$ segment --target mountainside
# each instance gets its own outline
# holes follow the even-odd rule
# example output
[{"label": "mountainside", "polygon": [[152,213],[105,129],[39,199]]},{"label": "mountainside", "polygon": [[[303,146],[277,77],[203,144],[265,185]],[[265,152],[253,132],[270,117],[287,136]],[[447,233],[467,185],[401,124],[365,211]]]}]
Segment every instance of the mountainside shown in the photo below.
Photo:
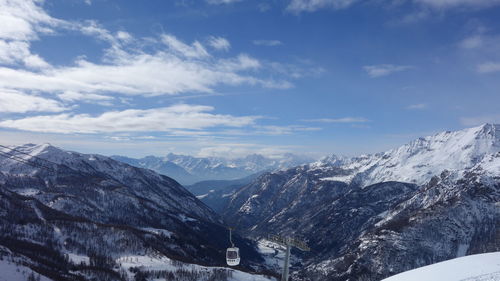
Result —
[{"label": "mountainside", "polygon": [[289,169],[265,174],[236,192],[231,198],[223,213],[224,218],[242,232],[254,237],[264,237],[268,234],[278,234],[298,237],[306,241],[313,250],[308,253],[295,253],[302,261],[302,266],[295,269],[294,275],[297,280],[378,280],[403,271],[463,255],[500,250],[500,143],[500,125],[487,125],[455,132],[444,132],[431,137],[421,138],[401,147],[384,153],[351,158],[331,156],[318,162]]},{"label": "mountainside", "polygon": [[[227,232],[219,216],[172,179],[149,170],[137,168],[100,155],[90,155],[64,151],[49,145],[30,145],[0,149],[0,216],[2,235],[0,246],[9,249],[3,253],[13,259],[30,259],[25,263],[39,272],[38,267],[43,267],[67,276],[67,280],[87,280],[74,277],[73,264],[67,262],[65,255],[77,255],[87,259],[95,257],[111,261],[127,255],[144,256],[154,255],[184,262],[211,265],[224,265],[225,248],[229,245]],[[250,242],[235,237],[245,259],[241,268],[245,269],[261,261],[260,256]],[[113,272],[113,263],[104,262],[101,271],[106,271],[112,280],[121,280],[119,271]],[[51,256],[41,258],[37,256],[46,254]],[[56,265],[64,268],[59,270]]]},{"label": "mountainside", "polygon": [[215,157],[203,158],[171,153],[164,157],[149,156],[139,159],[130,158],[122,156],[112,156],[113,159],[138,167],[150,169],[162,174],[172,177],[184,185],[191,185],[197,182],[211,180],[234,180],[246,177],[256,173],[268,170],[273,170],[291,167],[310,162],[312,159],[291,154],[286,154],[277,159],[265,157],[257,154],[249,155],[243,158],[229,159]]}]

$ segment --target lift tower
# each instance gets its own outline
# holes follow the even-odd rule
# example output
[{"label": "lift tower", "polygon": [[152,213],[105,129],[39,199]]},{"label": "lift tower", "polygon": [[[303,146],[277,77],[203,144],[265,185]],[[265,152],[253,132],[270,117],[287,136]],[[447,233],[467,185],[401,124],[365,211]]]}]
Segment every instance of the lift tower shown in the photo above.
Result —
[{"label": "lift tower", "polygon": [[305,242],[299,240],[294,238],[288,237],[284,237],[276,235],[269,235],[268,240],[272,241],[285,247],[286,249],[284,262],[281,281],[288,281],[289,275],[290,252],[292,246],[299,249],[299,250],[306,251],[310,251],[310,249]]}]

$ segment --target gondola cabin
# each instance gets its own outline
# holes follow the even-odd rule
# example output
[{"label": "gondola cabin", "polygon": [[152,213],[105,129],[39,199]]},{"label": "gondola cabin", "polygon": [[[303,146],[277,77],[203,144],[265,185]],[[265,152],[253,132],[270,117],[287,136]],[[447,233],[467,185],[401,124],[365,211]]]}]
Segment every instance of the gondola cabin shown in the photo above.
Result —
[{"label": "gondola cabin", "polygon": [[240,261],[239,248],[235,247],[230,247],[232,248],[227,248],[226,255],[226,261],[229,266],[235,266],[239,265]]}]

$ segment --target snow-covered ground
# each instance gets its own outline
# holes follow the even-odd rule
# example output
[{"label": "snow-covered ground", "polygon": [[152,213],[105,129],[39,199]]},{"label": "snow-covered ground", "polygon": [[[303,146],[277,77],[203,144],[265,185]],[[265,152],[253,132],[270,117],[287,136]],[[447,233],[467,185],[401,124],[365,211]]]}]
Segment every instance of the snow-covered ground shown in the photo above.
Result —
[{"label": "snow-covered ground", "polygon": [[[128,272],[130,278],[134,277],[133,276],[129,269],[134,267],[139,268],[144,271],[154,271],[165,270],[174,272],[179,269],[182,269],[190,271],[209,272],[217,269],[228,269],[222,267],[209,267],[192,264],[188,264],[174,261],[164,256],[124,256],[116,260],[119,265]],[[255,275],[231,269],[229,269],[232,273],[232,277],[227,280],[232,281],[275,281],[276,279],[259,275]]]},{"label": "snow-covered ground", "polygon": [[285,247],[279,245],[266,239],[262,239],[258,241],[258,250],[265,259],[265,264],[270,267],[274,269],[278,269],[282,267],[285,255],[284,250],[285,252]]},{"label": "snow-covered ground", "polygon": [[493,253],[489,253],[462,257],[426,266],[398,274],[381,281],[467,281],[500,281],[500,252],[495,252]]},{"label": "snow-covered ground", "polygon": [[[129,278],[129,280],[134,280],[134,274],[129,270],[132,268],[138,268],[142,271],[168,271],[175,272],[180,269],[190,271],[205,272],[209,273],[215,270],[221,269],[230,271],[232,277],[227,280],[230,281],[276,281],[276,279],[267,277],[260,275],[254,275],[229,268],[217,267],[209,267],[192,264],[177,262],[163,256],[149,256],[132,255],[128,256],[123,256],[117,259],[116,260],[117,264],[126,271]],[[0,281],[26,281],[33,271],[29,268],[6,260],[0,260]],[[70,260],[73,262],[78,264],[82,262],[88,264],[90,259],[86,256],[69,253],[67,253]],[[44,276],[34,272],[34,276],[36,277],[40,276],[40,281],[53,281]]]},{"label": "snow-covered ground", "polygon": [[[0,281],[24,281],[28,279],[28,278],[33,272],[32,270],[26,267],[19,265],[15,264],[5,260],[0,260]],[[50,281],[52,280],[40,275],[40,280],[43,281]],[[33,276],[37,277],[39,276],[36,272]]]},{"label": "snow-covered ground", "polygon": [[[266,239],[262,239],[258,241],[258,250],[260,254],[261,254],[265,261],[266,266],[276,272],[281,272],[283,267],[285,256],[285,247],[274,242],[270,241]],[[291,271],[295,270],[293,266],[302,262],[301,258],[291,254],[290,259]]]},{"label": "snow-covered ground", "polygon": [[170,231],[164,229],[150,228],[140,228],[145,231],[147,231],[158,235],[162,235],[161,234],[169,238],[171,238],[171,237],[173,233]]}]

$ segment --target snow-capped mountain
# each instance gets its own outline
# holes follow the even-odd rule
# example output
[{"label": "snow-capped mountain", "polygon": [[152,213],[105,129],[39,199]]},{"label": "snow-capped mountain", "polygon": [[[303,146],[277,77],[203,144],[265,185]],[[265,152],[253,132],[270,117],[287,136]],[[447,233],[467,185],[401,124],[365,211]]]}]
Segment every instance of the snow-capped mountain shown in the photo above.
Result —
[{"label": "snow-capped mountain", "polygon": [[262,171],[287,168],[311,162],[311,158],[296,155],[288,153],[278,158],[270,158],[258,154],[254,154],[241,158],[229,159],[218,157],[212,157],[204,158],[170,153],[163,157],[148,156],[140,159],[136,159],[122,156],[112,156],[113,159],[127,163],[134,166],[150,169],[173,178],[184,185],[190,185],[200,181],[215,180],[233,180],[243,178]]},{"label": "snow-capped mountain", "polygon": [[302,260],[302,266],[294,272],[296,280],[378,280],[403,271],[464,255],[500,250],[500,132],[500,125],[487,125],[455,132],[444,132],[431,137],[421,138],[401,147],[382,153],[351,158],[332,156],[311,164],[265,174],[236,192],[231,198],[223,213],[224,218],[242,232],[255,237],[264,237],[271,232],[303,238],[313,250],[308,253],[297,253]]},{"label": "snow-capped mountain", "polygon": [[447,131],[432,136],[420,138],[398,148],[381,153],[350,158],[331,156],[313,164],[312,167],[341,167],[346,172],[340,175],[322,179],[326,180],[341,181],[348,183],[354,182],[364,186],[375,183],[389,181],[409,182],[419,184],[425,183],[442,170],[454,171],[456,177],[462,177],[465,170],[481,167],[488,174],[498,174],[500,167],[495,155],[500,152],[500,125],[485,124],[481,126],[454,132]]},{"label": "snow-capped mountain", "polygon": [[[172,179],[152,171],[131,166],[104,156],[65,151],[47,144],[39,145],[28,145],[0,149],[0,255],[17,264],[27,265],[38,273],[55,280],[127,280],[119,276],[137,274],[141,265],[136,263],[134,271],[121,272],[122,268],[116,264],[121,258],[133,256],[137,257],[220,266],[224,264],[225,248],[229,245],[227,231],[218,215]],[[249,241],[236,236],[235,240],[246,258],[241,264],[247,269],[261,261],[260,255]],[[89,262],[81,266],[80,271],[74,269],[82,259]],[[105,272],[106,278],[101,278],[99,273],[87,273],[92,270]],[[78,257],[77,261],[69,262],[68,257]]]}]

